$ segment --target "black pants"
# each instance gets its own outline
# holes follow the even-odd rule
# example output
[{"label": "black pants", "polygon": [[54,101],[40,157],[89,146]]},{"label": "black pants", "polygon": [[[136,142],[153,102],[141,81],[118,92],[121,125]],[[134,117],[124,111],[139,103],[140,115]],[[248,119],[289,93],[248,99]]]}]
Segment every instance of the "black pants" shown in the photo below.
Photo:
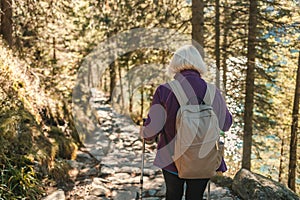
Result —
[{"label": "black pants", "polygon": [[202,200],[203,198],[203,194],[204,192],[209,179],[182,179],[178,177],[178,176],[167,171],[163,170],[164,180],[165,178],[166,190],[166,200],[181,200],[184,192],[184,183],[186,182],[187,188],[186,186],[185,199],[188,200]]}]

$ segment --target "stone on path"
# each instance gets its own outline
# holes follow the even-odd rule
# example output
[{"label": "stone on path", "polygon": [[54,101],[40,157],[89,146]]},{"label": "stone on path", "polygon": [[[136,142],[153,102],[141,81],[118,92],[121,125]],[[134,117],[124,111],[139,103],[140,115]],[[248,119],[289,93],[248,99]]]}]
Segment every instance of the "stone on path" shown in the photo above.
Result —
[{"label": "stone on path", "polygon": [[44,200],[64,200],[66,199],[65,194],[63,190],[59,190],[55,191],[46,197],[42,199]]}]

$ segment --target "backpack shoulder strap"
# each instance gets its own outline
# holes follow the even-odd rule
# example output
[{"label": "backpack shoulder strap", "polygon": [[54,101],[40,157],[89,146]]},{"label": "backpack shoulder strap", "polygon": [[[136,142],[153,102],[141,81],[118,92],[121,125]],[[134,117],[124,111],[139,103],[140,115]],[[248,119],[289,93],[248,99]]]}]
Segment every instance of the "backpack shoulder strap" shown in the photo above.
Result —
[{"label": "backpack shoulder strap", "polygon": [[206,104],[211,106],[213,102],[215,96],[216,90],[216,86],[213,84],[207,83],[207,87],[205,95],[203,100],[205,104]]},{"label": "backpack shoulder strap", "polygon": [[185,105],[188,103],[188,99],[181,85],[178,80],[174,80],[167,83],[170,85],[170,86],[178,101],[180,105],[180,106]]}]

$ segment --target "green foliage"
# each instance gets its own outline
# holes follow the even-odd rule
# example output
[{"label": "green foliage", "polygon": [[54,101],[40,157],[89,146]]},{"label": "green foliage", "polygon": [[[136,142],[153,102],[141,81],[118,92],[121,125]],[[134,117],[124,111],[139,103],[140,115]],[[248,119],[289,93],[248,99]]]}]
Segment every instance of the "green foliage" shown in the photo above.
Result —
[{"label": "green foliage", "polygon": [[[41,181],[38,177],[35,167],[34,162],[28,158],[28,154],[33,153],[34,146],[32,133],[29,128],[34,126],[34,118],[21,107],[15,107],[14,105],[10,105],[10,109],[1,109],[2,116],[0,118],[0,142],[1,146],[0,151],[0,197],[6,199],[22,199],[23,197],[27,197],[27,199],[38,199],[41,195],[43,191],[41,187]],[[22,105],[17,99],[18,105]]]},{"label": "green foliage", "polygon": [[63,160],[61,159],[60,159],[56,161],[54,165],[49,172],[49,178],[55,180],[58,185],[66,185],[66,182],[69,181],[70,181],[69,170],[71,169],[70,165]]},{"label": "green foliage", "polygon": [[29,160],[24,157],[15,155],[13,158],[9,158],[1,152],[0,157],[0,187],[0,198],[9,199],[23,199],[26,197],[25,199],[35,200],[40,198],[43,191],[41,187],[41,181],[38,179],[34,169],[34,167],[30,160]]},{"label": "green foliage", "polygon": [[[4,47],[4,45],[0,45],[2,54],[0,58],[0,118],[0,172],[1,176],[0,189],[0,198],[9,199],[39,199],[44,191],[44,184],[43,180],[47,177],[55,179],[56,183],[64,183],[63,180],[68,181],[68,168],[64,167],[57,167],[56,160],[61,157],[71,159],[75,158],[77,146],[71,137],[65,138],[72,128],[66,127],[64,128],[60,127],[66,123],[63,119],[69,120],[69,108],[62,103],[53,104],[54,100],[51,98],[46,98],[43,91],[35,82],[31,74],[26,73],[26,69],[21,61],[12,56],[11,52],[7,51]],[[52,133],[52,129],[59,130],[60,137],[56,139],[59,143],[49,137]],[[54,171],[57,176],[48,175]],[[56,127],[51,129],[49,125],[55,125]],[[46,104],[54,105],[47,107]],[[21,64],[23,68],[19,68]],[[20,61],[15,63],[15,60]]]},{"label": "green foliage", "polygon": [[66,137],[62,131],[58,128],[53,126],[49,132],[49,137],[55,139],[54,144],[54,145],[57,144],[58,148],[58,152],[57,157],[65,159],[69,159],[73,160],[76,158],[76,154],[77,146],[72,140],[72,138],[70,138]]},{"label": "green foliage", "polygon": [[31,149],[31,140],[27,140],[26,137],[19,138],[14,134],[17,130],[13,128],[18,127],[18,117],[10,113],[7,119],[6,116],[2,116],[0,120],[1,124],[0,131],[0,142],[2,147],[0,150],[0,163],[1,184],[0,197],[3,197],[5,199],[17,199],[23,197],[30,197],[30,199],[37,199],[38,196],[40,196],[42,191],[40,187],[40,182],[37,178],[34,168],[33,164],[30,160],[26,158],[25,153],[26,152]]}]

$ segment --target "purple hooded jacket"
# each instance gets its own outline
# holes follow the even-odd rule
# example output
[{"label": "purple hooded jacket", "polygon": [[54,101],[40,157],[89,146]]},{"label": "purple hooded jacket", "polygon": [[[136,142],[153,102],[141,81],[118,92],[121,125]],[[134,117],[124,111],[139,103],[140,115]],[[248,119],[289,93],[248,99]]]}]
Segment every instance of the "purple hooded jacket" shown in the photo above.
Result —
[{"label": "purple hooded jacket", "polygon": [[[174,173],[178,172],[174,162],[173,163],[171,152],[174,147],[174,140],[176,132],[176,118],[177,112],[180,106],[176,98],[169,85],[166,83],[161,85],[157,88],[153,97],[152,104],[146,120],[144,124],[145,125],[143,135],[146,140],[152,140],[156,137],[159,136],[156,156],[154,161],[154,165],[160,168]],[[200,76],[199,72],[192,70],[185,70],[176,74],[174,78],[179,81],[188,97],[189,98],[196,96],[198,100],[202,101],[206,92],[207,84]],[[212,105],[214,111],[218,117],[220,129],[227,132],[232,124],[232,117],[219,90],[217,89]],[[227,168],[226,165],[223,159],[218,171],[226,172]]]}]

